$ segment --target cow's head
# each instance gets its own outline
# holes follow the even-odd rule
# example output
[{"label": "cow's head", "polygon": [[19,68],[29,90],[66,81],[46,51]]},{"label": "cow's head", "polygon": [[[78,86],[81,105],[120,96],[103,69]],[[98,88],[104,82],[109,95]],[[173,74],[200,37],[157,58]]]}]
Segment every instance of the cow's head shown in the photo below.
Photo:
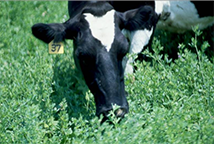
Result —
[{"label": "cow's head", "polygon": [[118,105],[120,108],[115,112],[118,117],[123,117],[128,111],[128,105],[125,92],[124,83],[124,71],[122,66],[122,62],[123,58],[128,51],[129,47],[127,40],[121,32],[121,30],[124,26],[130,24],[126,21],[128,20],[127,15],[133,15],[134,11],[123,13],[117,13],[108,3],[104,2],[100,2],[96,3],[90,3],[90,6],[85,7],[82,11],[64,23],[57,23],[45,24],[41,23],[35,24],[32,28],[32,32],[34,36],[43,41],[47,43],[51,42],[53,40],[56,42],[60,42],[66,39],[73,39],[74,43],[74,56],[77,67],[79,67],[83,75],[87,85],[94,96],[96,104],[96,113],[98,116],[102,114],[106,115],[112,109],[112,105]]}]

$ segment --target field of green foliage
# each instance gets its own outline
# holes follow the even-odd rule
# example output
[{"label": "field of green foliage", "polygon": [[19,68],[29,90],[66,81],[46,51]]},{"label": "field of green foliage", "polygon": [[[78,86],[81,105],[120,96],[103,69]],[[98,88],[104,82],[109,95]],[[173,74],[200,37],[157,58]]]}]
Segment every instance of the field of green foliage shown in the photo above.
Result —
[{"label": "field of green foliage", "polygon": [[[4,144],[8,143],[45,143],[49,144],[56,143],[72,143],[79,144],[83,143],[108,144],[113,144],[160,143],[202,143],[209,144],[214,143],[214,61],[213,56],[207,56],[204,52],[208,46],[203,34],[196,27],[193,33],[186,36],[185,42],[173,39],[173,45],[167,34],[157,35],[153,41],[153,45],[154,53],[150,53],[147,49],[144,53],[150,57],[153,61],[140,63],[136,62],[137,71],[132,75],[126,76],[126,91],[129,93],[127,98],[130,106],[130,111],[120,123],[111,113],[109,117],[113,124],[105,123],[100,125],[101,120],[95,116],[95,106],[93,96],[90,92],[82,79],[78,77],[79,72],[75,68],[72,52],[72,41],[67,41],[65,48],[65,53],[61,55],[50,55],[48,52],[48,46],[31,35],[31,26],[36,23],[63,22],[68,19],[67,2],[63,1],[59,2],[55,1],[25,1],[13,2],[1,1],[0,4],[0,115],[0,143]],[[164,57],[161,53],[168,45],[164,45],[161,39],[168,40],[170,46],[178,49],[179,58],[174,60],[169,59],[165,53]]]}]

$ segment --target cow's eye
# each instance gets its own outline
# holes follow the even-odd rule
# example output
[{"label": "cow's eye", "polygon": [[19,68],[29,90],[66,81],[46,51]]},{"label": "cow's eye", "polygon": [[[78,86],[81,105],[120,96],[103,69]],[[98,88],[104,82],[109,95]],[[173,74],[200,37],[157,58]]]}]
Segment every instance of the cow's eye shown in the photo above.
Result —
[{"label": "cow's eye", "polygon": [[119,60],[122,60],[123,58],[127,53],[126,51],[121,51],[117,54],[119,55],[117,56]]},{"label": "cow's eye", "polygon": [[122,44],[118,50],[118,59],[122,59],[128,52],[129,49],[128,44],[123,44],[123,46]]},{"label": "cow's eye", "polygon": [[94,51],[94,49],[86,47],[78,47],[75,51],[75,55],[79,58],[91,58],[95,57],[96,51]]}]

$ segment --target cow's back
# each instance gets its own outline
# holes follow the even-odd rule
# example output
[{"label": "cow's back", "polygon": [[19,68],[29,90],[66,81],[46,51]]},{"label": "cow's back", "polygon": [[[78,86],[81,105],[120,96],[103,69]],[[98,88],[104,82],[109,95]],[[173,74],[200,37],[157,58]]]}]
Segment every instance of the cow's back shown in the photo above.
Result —
[{"label": "cow's back", "polygon": [[186,31],[191,30],[193,26],[199,25],[199,29],[203,29],[213,25],[214,24],[213,9],[213,2],[203,1],[204,2],[177,1],[169,1],[169,3],[163,7],[163,9],[161,17],[157,25],[157,28],[165,30],[172,31],[170,32],[182,33]]}]

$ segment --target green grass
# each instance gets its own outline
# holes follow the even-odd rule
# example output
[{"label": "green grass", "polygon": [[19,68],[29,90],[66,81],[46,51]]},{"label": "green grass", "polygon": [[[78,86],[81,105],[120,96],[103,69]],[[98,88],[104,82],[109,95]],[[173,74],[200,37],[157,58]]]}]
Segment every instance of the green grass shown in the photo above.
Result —
[{"label": "green grass", "polygon": [[130,112],[119,124],[117,119],[112,114],[111,119],[114,125],[109,125],[107,122],[102,125],[98,124],[102,121],[95,116],[95,106],[93,96],[89,91],[81,78],[78,77],[78,72],[75,68],[72,53],[72,41],[67,41],[64,55],[48,55],[48,46],[31,35],[31,26],[36,23],[41,22],[47,23],[56,22],[63,22],[68,18],[67,11],[67,2],[63,1],[59,2],[45,2],[41,1],[37,2],[10,2],[2,1],[0,4],[1,11],[0,12],[0,143],[78,143],[105,143],[109,144],[114,143],[181,143],[214,143],[214,66],[212,62],[213,57],[208,59],[204,52],[207,47],[206,40],[198,41],[205,35],[197,30],[186,38],[187,42],[175,40],[172,47],[179,47],[179,58],[173,62],[165,56],[160,54],[164,48],[158,35],[153,41],[154,55],[147,51],[143,52],[152,58],[152,62],[135,63],[138,69],[134,74],[126,77],[126,90],[129,94],[128,99],[130,106]]}]

